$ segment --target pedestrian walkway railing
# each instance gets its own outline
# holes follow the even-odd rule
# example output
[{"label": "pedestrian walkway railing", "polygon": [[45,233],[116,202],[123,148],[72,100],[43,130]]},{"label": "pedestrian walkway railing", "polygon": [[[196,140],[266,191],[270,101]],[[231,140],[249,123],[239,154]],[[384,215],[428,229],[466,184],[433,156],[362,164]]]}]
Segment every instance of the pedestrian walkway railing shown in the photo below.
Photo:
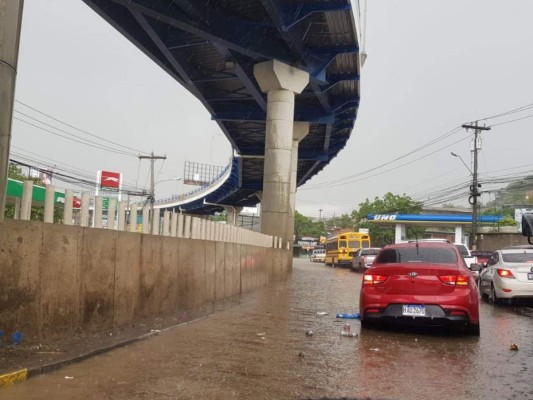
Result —
[{"label": "pedestrian walkway railing", "polygon": [[177,204],[186,202],[191,200],[196,199],[207,193],[211,192],[217,189],[220,183],[224,182],[231,174],[232,160],[231,158],[230,161],[218,175],[209,182],[191,191],[181,194],[172,196],[167,198],[161,199],[155,201],[155,205],[158,207],[167,206],[171,206]]},{"label": "pedestrian walkway railing", "polygon": [[[140,208],[135,204],[130,204],[126,201],[107,201],[107,209],[104,209],[104,196],[95,196],[92,200],[89,192],[81,192],[81,204],[79,208],[73,209],[74,192],[70,189],[65,190],[63,207],[56,209],[56,194],[54,185],[47,185],[45,191],[43,222],[53,224],[55,212],[62,210],[62,224],[130,232],[192,239],[209,240],[276,248],[288,248],[281,238],[260,233],[222,222],[185,214],[168,211],[161,212],[160,208],[154,208],[152,220],[149,205]],[[24,181],[22,197],[16,199],[13,219],[30,220],[34,186],[32,181]]]}]

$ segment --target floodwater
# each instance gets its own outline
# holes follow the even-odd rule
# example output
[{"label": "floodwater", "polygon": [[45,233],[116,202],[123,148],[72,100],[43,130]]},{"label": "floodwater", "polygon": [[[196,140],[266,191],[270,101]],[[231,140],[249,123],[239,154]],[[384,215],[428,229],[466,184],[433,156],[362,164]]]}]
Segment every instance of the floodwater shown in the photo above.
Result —
[{"label": "floodwater", "polygon": [[[22,400],[41,399],[266,399],[368,398],[379,399],[533,399],[533,319],[516,313],[510,307],[493,307],[481,301],[481,336],[477,338],[451,332],[411,330],[360,330],[359,320],[336,321],[335,314],[341,312],[358,312],[358,296],[362,276],[345,269],[335,269],[303,260],[295,260],[293,274],[289,281],[259,290],[222,305],[214,315],[192,324],[169,330],[158,336],[37,377],[0,391],[0,398]],[[341,337],[340,333],[345,322],[350,322],[352,332],[360,333],[358,338]],[[514,342],[519,346],[519,351],[511,351],[508,346]],[[307,331],[314,331],[312,336],[305,335]]]}]

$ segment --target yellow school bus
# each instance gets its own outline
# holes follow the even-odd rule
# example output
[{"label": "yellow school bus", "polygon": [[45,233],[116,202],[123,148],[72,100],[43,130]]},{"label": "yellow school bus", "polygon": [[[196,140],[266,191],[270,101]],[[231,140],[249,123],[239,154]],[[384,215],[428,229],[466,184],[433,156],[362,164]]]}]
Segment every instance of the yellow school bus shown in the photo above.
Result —
[{"label": "yellow school bus", "polygon": [[346,266],[350,267],[353,254],[360,248],[367,248],[371,247],[370,234],[357,232],[346,232],[328,238],[326,241],[326,251],[325,264],[334,266],[332,267]]}]

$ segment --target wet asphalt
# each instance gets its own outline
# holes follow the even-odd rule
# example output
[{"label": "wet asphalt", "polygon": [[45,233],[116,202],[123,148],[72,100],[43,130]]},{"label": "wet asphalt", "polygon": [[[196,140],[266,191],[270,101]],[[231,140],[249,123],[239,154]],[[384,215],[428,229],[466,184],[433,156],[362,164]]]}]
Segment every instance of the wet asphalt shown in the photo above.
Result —
[{"label": "wet asphalt", "polygon": [[[195,323],[166,331],[160,335],[63,368],[55,372],[38,376],[0,391],[0,399],[226,399],[313,399],[326,398],[415,399],[533,399],[533,320],[524,310],[506,306],[493,306],[481,301],[481,337],[473,337],[457,332],[438,329],[378,329],[362,330],[358,320],[337,320],[334,314],[358,312],[358,300],[362,275],[345,269],[335,269],[296,258],[292,275],[289,281],[270,286],[217,305],[214,315]],[[346,322],[358,337],[345,337],[340,334]],[[509,350],[512,344],[519,346],[517,351]]]}]

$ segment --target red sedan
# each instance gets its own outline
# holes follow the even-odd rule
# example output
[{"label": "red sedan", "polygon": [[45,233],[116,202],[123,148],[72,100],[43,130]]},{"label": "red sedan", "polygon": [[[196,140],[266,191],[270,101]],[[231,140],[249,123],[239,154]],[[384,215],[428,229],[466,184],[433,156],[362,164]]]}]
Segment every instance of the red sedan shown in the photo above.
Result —
[{"label": "red sedan", "polygon": [[467,333],[478,336],[480,332],[479,317],[479,297],[477,285],[471,271],[467,268],[461,255],[454,244],[421,241],[385,246],[376,258],[372,267],[365,272],[360,295],[360,303],[361,325],[365,327],[377,322],[437,326],[464,326]]}]

